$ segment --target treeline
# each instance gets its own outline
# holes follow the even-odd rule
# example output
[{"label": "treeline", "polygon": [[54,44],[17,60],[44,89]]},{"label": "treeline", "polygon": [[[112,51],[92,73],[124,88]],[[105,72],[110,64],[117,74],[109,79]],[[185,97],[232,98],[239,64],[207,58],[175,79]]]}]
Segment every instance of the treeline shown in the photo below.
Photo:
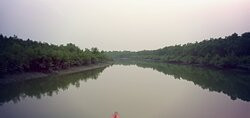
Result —
[{"label": "treeline", "polygon": [[74,66],[87,65],[106,61],[107,57],[105,56],[104,51],[100,51],[96,48],[82,50],[74,44],[70,43],[66,45],[61,45],[59,46],[51,44],[40,42],[29,40],[24,40],[20,39],[16,36],[12,36],[8,37],[4,36],[1,33],[0,38],[0,73],[1,75],[9,73],[20,72],[50,72],[56,70],[65,69]]},{"label": "treeline", "polygon": [[201,42],[191,43],[186,44],[182,45],[178,45],[165,47],[161,49],[155,50],[147,50],[136,52],[125,51],[121,51],[105,52],[114,59],[118,58],[122,58],[143,59],[152,60],[171,63],[192,64],[211,66],[222,68],[235,68],[250,69],[250,33],[246,32],[240,36],[235,33],[231,35],[224,38],[212,38],[209,40],[205,40]]}]

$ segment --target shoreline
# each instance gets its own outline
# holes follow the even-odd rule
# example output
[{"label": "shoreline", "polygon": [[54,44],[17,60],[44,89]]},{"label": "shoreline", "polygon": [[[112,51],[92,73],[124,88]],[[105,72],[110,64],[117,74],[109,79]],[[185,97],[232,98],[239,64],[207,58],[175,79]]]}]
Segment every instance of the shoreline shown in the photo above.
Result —
[{"label": "shoreline", "polygon": [[151,59],[135,59],[127,58],[125,59],[117,59],[114,61],[121,61],[119,60],[125,61],[123,60],[127,61],[129,60],[138,61],[153,62],[159,63],[172,64],[179,65],[183,65],[197,67],[205,68],[209,69],[224,70],[230,70],[242,72],[249,72],[250,70],[250,66],[244,66],[240,65],[242,66],[230,67],[220,67],[212,65],[197,64],[187,63],[173,62],[169,62],[157,60]]},{"label": "shoreline", "polygon": [[99,68],[106,67],[112,64],[113,63],[106,62],[108,63],[103,63],[93,64],[81,66],[71,67],[67,69],[59,70],[50,73],[34,72],[28,72],[13,74],[8,74],[3,76],[3,78],[0,78],[0,85],[3,84],[7,84],[15,82],[19,82],[34,79],[39,79],[54,75],[58,76],[63,75],[71,74],[81,72],[95,69]]}]

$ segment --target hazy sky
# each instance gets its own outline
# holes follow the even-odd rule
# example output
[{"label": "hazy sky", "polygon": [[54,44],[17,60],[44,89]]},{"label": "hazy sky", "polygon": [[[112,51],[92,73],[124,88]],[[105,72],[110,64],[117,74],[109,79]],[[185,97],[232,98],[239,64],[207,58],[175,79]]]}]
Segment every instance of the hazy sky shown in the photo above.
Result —
[{"label": "hazy sky", "polygon": [[8,36],[16,34],[17,36],[25,39],[29,38],[33,40],[42,41],[57,44],[64,44],[71,42],[77,45],[81,48],[97,47],[104,50],[132,50],[155,49],[170,45],[181,44],[198,41],[212,37],[217,37],[229,35],[235,32],[239,34],[250,30],[250,0],[0,0],[0,33]]}]

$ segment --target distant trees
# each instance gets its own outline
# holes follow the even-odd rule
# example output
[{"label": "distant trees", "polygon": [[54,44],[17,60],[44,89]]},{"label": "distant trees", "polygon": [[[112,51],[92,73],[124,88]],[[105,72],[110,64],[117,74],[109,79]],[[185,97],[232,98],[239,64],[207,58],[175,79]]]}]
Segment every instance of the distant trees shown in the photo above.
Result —
[{"label": "distant trees", "polygon": [[0,74],[15,72],[32,71],[45,72],[49,72],[53,70],[65,69],[66,68],[73,66],[87,65],[88,64],[102,62],[108,60],[103,51],[101,52],[96,48],[82,50],[74,44],[70,43],[66,45],[61,45],[59,46],[51,44],[34,41],[30,40],[31,39],[25,40],[20,39],[16,36],[10,37],[5,37],[7,36],[0,35]]},{"label": "distant trees", "polygon": [[116,51],[112,52],[107,52],[107,56],[108,55],[114,58],[124,58],[143,59],[147,59],[154,60],[171,63],[195,64],[210,66],[213,66],[223,68],[239,68],[250,69],[250,33],[246,32],[239,36],[235,33],[231,35],[224,38],[219,38],[215,39],[211,38],[210,40],[205,40],[201,42],[191,43],[186,44],[182,45],[178,45],[165,47],[161,49],[149,51],[129,52],[128,51],[120,52]]}]

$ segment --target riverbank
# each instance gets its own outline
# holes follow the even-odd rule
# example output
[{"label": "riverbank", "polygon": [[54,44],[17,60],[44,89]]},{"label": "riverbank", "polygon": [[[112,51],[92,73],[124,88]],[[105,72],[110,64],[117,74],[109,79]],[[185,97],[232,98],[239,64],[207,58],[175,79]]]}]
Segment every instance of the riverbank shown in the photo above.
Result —
[{"label": "riverbank", "polygon": [[1,78],[0,79],[0,84],[6,84],[14,82],[19,82],[27,80],[36,79],[42,78],[54,75],[64,75],[80,72],[84,71],[91,70],[108,66],[112,64],[113,63],[100,63],[96,64],[92,64],[84,66],[74,67],[69,68],[67,69],[55,71],[49,73],[35,72],[26,72],[22,73],[10,74],[5,75]]},{"label": "riverbank", "polygon": [[152,62],[160,63],[165,64],[170,64],[181,65],[185,65],[189,66],[198,67],[210,69],[217,70],[229,70],[243,72],[245,73],[246,72],[248,73],[250,70],[250,65],[246,66],[241,65],[234,67],[221,67],[210,65],[196,64],[192,63],[188,63],[174,62],[165,61],[150,59],[137,59],[125,58],[121,58],[119,59],[115,59],[115,61],[129,61],[127,62],[133,61],[137,61]]}]

